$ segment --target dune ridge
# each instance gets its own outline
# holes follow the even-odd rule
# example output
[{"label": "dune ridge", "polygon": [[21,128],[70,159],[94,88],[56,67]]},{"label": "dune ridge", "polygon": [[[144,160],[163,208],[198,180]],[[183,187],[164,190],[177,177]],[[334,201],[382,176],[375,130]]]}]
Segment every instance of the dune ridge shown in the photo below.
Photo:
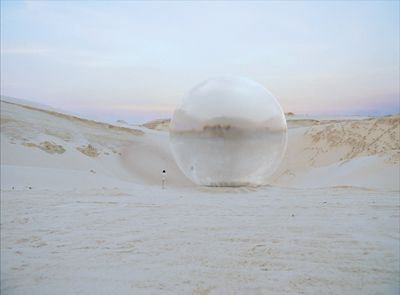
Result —
[{"label": "dune ridge", "polygon": [[[21,104],[1,99],[2,103],[16,105],[26,109],[44,113],[72,121],[79,122],[91,125],[102,128],[107,128],[114,129],[119,131],[123,131],[137,135],[143,135],[143,132],[140,130],[125,127],[97,121],[83,118],[73,115],[68,115],[64,113],[44,109],[36,107]],[[5,123],[13,119],[7,118],[2,119],[1,123]]]},{"label": "dune ridge", "polygon": [[[2,134],[2,163],[8,165],[37,166],[91,170],[106,174],[121,180],[153,184],[158,184],[159,180],[158,170],[168,168],[171,186],[193,186],[176,166],[169,149],[168,133],[165,127],[169,124],[169,119],[161,119],[147,123],[142,126],[116,126],[43,109],[33,106],[28,106],[2,100],[1,130]],[[373,117],[367,118],[328,118],[328,120],[298,117],[291,115],[287,118],[288,126],[288,147],[282,163],[277,172],[268,180],[267,184],[292,187],[306,187],[352,185],[363,187],[398,189],[398,167],[400,159],[400,116]],[[359,181],[363,172],[358,170],[344,178],[330,176],[337,174],[346,167],[354,169],[360,165],[371,172]],[[320,175],[333,181],[318,182],[313,174],[323,168],[327,171]],[[27,148],[35,148],[46,153],[39,154],[40,164],[36,157],[28,156],[31,152]],[[386,172],[387,181],[382,182],[382,171]],[[375,173],[372,165],[378,165]],[[357,180],[352,184],[352,178]]]}]

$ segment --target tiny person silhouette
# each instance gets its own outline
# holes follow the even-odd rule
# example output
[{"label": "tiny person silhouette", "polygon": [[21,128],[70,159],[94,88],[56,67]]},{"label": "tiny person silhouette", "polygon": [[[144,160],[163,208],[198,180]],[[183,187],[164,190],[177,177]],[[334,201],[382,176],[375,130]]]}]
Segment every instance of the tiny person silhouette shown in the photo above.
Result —
[{"label": "tiny person silhouette", "polygon": [[165,189],[166,183],[166,179],[167,175],[166,170],[162,170],[162,189]]}]

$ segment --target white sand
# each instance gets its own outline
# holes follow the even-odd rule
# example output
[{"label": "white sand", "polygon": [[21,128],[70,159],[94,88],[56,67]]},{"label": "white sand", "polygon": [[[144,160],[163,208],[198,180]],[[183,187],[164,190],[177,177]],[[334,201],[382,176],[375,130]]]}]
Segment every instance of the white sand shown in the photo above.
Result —
[{"label": "white sand", "polygon": [[[176,167],[169,150],[167,128],[154,124],[146,125],[157,130],[123,124],[109,125],[58,113],[54,110],[30,103],[6,99],[1,108],[1,294],[399,294],[400,257],[399,196],[400,124],[399,117],[370,118],[306,118],[291,116],[289,120],[289,148],[279,171],[271,178],[270,186],[255,188],[203,188],[192,185]],[[161,169],[168,170],[168,186],[165,191],[160,189]]]}]

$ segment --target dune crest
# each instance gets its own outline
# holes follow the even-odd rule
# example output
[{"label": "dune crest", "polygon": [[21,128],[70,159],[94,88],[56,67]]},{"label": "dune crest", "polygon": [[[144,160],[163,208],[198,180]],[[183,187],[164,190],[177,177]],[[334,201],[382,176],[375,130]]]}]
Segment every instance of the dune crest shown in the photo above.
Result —
[{"label": "dune crest", "polygon": [[[88,171],[95,170],[97,175],[107,175],[122,181],[130,181],[157,185],[159,181],[159,171],[167,168],[169,176],[169,186],[193,186],[177,167],[170,150],[167,128],[170,119],[161,119],[144,124],[143,127],[122,127],[80,118],[40,108],[33,105],[26,106],[11,102],[2,101],[1,131],[2,135],[2,164],[73,169]],[[399,189],[398,168],[400,157],[400,116],[393,116],[370,118],[319,118],[291,115],[287,117],[289,141],[286,154],[281,165],[275,174],[266,182],[270,185],[294,187],[317,187],[351,185],[358,187]],[[230,130],[230,126],[218,125],[209,132],[226,132]],[[35,149],[25,150],[32,147],[47,153],[29,156]],[[55,158],[50,155],[55,154],[61,155]]]}]

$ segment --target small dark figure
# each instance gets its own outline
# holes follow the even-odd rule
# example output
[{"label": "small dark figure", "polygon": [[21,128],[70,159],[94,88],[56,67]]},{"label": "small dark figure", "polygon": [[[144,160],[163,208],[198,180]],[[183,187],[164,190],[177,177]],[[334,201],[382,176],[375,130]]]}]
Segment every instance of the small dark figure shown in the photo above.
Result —
[{"label": "small dark figure", "polygon": [[166,179],[167,175],[166,170],[162,170],[162,189],[165,189],[166,183]]}]

